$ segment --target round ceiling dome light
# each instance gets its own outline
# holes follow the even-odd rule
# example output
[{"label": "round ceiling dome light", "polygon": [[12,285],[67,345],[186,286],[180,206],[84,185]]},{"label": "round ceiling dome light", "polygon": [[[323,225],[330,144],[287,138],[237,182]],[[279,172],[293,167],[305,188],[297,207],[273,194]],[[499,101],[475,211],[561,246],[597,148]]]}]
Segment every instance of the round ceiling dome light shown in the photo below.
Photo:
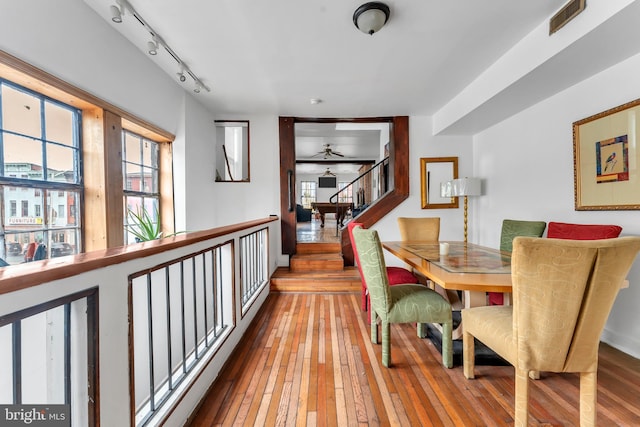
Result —
[{"label": "round ceiling dome light", "polygon": [[367,34],[371,35],[380,30],[387,22],[390,16],[390,9],[386,4],[379,2],[368,2],[357,8],[353,16],[353,21],[356,27],[361,31]]}]

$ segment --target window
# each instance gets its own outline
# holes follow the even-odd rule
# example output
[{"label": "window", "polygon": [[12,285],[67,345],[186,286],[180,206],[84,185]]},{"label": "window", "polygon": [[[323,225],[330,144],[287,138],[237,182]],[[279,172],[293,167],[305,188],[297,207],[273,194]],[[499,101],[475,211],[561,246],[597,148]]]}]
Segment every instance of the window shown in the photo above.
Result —
[{"label": "window", "polygon": [[[169,232],[174,228],[171,147],[174,135],[106,102],[91,96],[84,91],[50,76],[45,72],[0,51],[0,165],[0,189],[3,206],[0,222],[0,258],[7,253],[7,242],[20,242],[23,246],[42,238],[48,250],[54,234],[61,236],[59,240],[72,245],[75,252],[121,246],[123,242],[123,197],[121,145],[108,142],[121,137],[123,128],[156,142],[159,147],[160,183],[154,191],[147,182],[148,190],[160,193],[163,228]],[[30,217],[20,218],[17,203],[26,199],[31,206]],[[16,201],[12,216],[9,200]],[[100,220],[82,221],[82,215]],[[35,205],[40,205],[40,215],[35,215]],[[92,172],[82,175],[82,169]],[[86,190],[88,197],[82,197]]]},{"label": "window", "polygon": [[[5,206],[0,236],[0,256],[11,264],[23,262],[22,254],[7,252],[7,242],[41,242],[50,249],[54,234],[63,234],[65,240],[80,248],[80,230],[78,217],[70,221],[66,217],[57,215],[54,206],[59,210],[72,203],[77,205],[82,190],[79,171],[81,114],[79,110],[6,80],[0,79],[0,148],[4,158],[0,165],[0,190],[6,202],[14,189],[20,189],[21,207],[21,216],[17,216],[17,200],[11,200]],[[29,213],[29,204],[37,207]]]},{"label": "window", "polygon": [[301,203],[304,208],[311,209],[312,202],[316,202],[316,181],[301,181]]},{"label": "window", "polygon": [[136,237],[128,231],[128,227],[132,225],[132,219],[128,211],[136,213],[145,211],[157,225],[160,207],[159,178],[159,148],[157,143],[132,132],[124,130],[122,139],[123,143],[122,154],[123,158],[124,206],[125,243],[136,243]]},{"label": "window", "polygon": [[[339,202],[342,203],[352,203],[353,200],[352,195],[352,187],[349,182],[340,182],[338,183],[339,193]],[[344,188],[347,187],[346,189]],[[345,189],[344,191],[342,190]]]}]

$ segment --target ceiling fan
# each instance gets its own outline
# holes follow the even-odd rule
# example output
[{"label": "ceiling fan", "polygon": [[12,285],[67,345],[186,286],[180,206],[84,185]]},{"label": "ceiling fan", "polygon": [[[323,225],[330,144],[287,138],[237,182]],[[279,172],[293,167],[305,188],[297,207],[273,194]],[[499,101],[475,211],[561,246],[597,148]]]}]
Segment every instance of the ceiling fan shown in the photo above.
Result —
[{"label": "ceiling fan", "polygon": [[335,178],[336,174],[332,173],[330,170],[330,168],[326,168],[326,170],[322,176],[324,177],[329,176],[334,176]]},{"label": "ceiling fan", "polygon": [[323,158],[326,159],[333,157],[331,156],[344,157],[344,155],[337,151],[332,150],[330,146],[330,144],[324,144],[324,149],[320,151],[312,157],[316,157],[323,154]]}]

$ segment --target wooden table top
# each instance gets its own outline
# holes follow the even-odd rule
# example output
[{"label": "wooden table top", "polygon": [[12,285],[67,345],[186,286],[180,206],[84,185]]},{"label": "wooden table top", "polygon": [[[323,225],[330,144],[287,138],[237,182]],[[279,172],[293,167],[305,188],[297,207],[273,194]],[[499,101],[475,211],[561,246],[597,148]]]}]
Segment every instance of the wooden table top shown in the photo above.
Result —
[{"label": "wooden table top", "polygon": [[510,253],[469,243],[449,241],[449,255],[443,256],[439,255],[439,243],[413,241],[382,242],[383,247],[391,253],[445,289],[487,292],[511,292]]}]

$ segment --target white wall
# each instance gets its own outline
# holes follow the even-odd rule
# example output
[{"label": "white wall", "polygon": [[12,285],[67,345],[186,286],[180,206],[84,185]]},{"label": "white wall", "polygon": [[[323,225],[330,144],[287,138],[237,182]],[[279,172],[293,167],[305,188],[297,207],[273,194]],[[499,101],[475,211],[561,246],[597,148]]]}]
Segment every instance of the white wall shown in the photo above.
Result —
[{"label": "white wall", "polygon": [[[618,224],[623,227],[622,235],[640,235],[640,211],[574,211],[573,149],[572,128],[573,122],[633,100],[640,97],[640,81],[637,77],[637,71],[640,66],[639,54],[514,116],[476,135],[473,142],[475,175],[485,180],[486,195],[475,199],[471,207],[472,224],[470,240],[488,246],[498,247],[501,223],[504,218],[584,223]],[[640,312],[637,308],[640,303],[640,259],[636,261],[628,277],[631,284],[630,288],[621,291],[606,325],[602,340],[636,357],[640,357]]]},{"label": "white wall", "polygon": [[[412,217],[441,217],[440,239],[445,240],[463,240],[463,211],[461,203],[459,209],[421,209],[420,170],[420,158],[427,157],[458,157],[458,172],[461,177],[472,176],[473,165],[471,137],[465,136],[434,136],[432,130],[432,118],[425,116],[411,116],[409,120],[410,160],[409,168],[410,188],[410,197],[373,227],[378,231],[382,240],[400,240],[400,236],[396,218],[401,216]],[[386,261],[388,265],[403,265],[394,257],[386,254]]]},{"label": "white wall", "polygon": [[81,0],[60,0],[53,2],[22,0],[2,5],[2,24],[0,28],[0,49],[101,98],[176,135],[174,150],[174,166],[176,221],[176,230],[195,230],[214,227],[279,213],[278,132],[277,117],[233,117],[233,119],[249,119],[251,128],[251,183],[214,183],[214,132],[213,121],[218,118],[199,103],[197,96],[183,89],[174,78],[156,66],[148,55],[125,39]]}]

